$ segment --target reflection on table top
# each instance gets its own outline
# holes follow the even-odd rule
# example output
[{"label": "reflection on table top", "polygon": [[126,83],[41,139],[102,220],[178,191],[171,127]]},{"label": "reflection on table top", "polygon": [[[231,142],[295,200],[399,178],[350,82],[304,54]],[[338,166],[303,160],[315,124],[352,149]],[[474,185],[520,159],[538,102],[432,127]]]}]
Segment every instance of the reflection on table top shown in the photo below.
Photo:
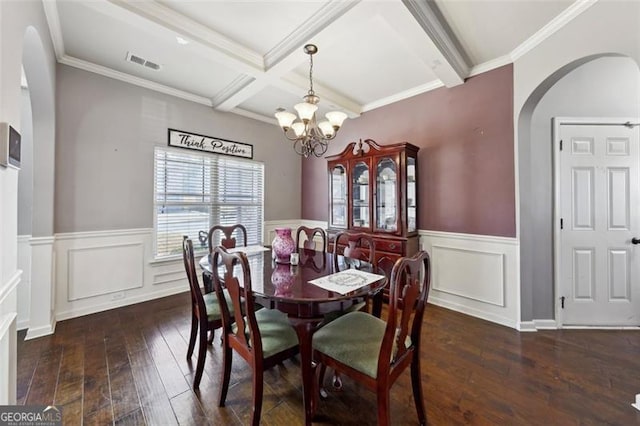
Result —
[{"label": "reflection on table top", "polygon": [[[330,291],[309,283],[309,281],[338,272],[345,269],[345,259],[340,255],[338,269],[334,271],[333,254],[306,250],[300,250],[299,265],[280,264],[273,262],[271,250],[261,252],[254,252],[247,256],[251,271],[252,289],[255,294],[273,300],[291,303],[311,303],[349,300],[359,296],[376,293],[382,289],[386,283],[386,278],[380,280],[343,295],[339,293]],[[383,271],[365,262],[359,262],[359,270],[385,275]],[[207,273],[211,274],[211,268],[209,254],[200,260],[200,266]]]}]

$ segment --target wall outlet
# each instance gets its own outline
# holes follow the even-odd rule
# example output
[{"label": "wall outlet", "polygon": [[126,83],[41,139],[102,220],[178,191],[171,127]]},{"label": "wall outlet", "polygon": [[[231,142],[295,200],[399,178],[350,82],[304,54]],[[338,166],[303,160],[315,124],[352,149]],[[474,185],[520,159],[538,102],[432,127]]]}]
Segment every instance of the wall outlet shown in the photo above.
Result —
[{"label": "wall outlet", "polygon": [[112,301],[124,299],[125,298],[125,294],[124,290],[119,292],[114,293],[111,295],[111,299]]}]

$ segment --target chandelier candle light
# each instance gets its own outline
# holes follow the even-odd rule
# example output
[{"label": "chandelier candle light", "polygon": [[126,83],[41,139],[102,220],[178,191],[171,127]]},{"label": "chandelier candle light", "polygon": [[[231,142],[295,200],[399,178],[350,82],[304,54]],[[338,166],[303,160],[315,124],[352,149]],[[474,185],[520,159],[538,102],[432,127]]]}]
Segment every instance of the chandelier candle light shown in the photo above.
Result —
[{"label": "chandelier candle light", "polygon": [[339,129],[347,116],[344,112],[336,111],[325,113],[327,120],[316,122],[316,112],[318,108],[319,97],[314,94],[312,77],[313,67],[313,55],[319,50],[314,44],[306,44],[303,51],[309,55],[310,61],[309,77],[310,83],[310,88],[307,94],[303,98],[305,102],[294,105],[299,117],[298,121],[295,114],[288,112],[282,108],[278,108],[275,115],[288,140],[294,141],[294,149],[298,154],[307,158],[312,154],[317,157],[323,156],[327,150],[329,141],[334,139]]}]

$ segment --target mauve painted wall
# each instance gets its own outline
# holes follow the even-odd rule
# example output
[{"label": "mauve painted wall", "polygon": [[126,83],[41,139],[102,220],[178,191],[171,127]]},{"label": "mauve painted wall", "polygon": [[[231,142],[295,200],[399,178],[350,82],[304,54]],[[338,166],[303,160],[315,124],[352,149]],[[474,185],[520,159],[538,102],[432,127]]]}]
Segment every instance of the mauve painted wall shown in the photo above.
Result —
[{"label": "mauve painted wall", "polygon": [[[420,147],[419,156],[419,229],[485,235],[516,237],[514,161],[513,100],[513,66],[508,65],[468,79],[463,85],[448,89],[442,88],[367,112],[357,119],[348,120],[331,145],[327,155],[340,153],[349,142],[370,138],[382,145],[403,141],[407,141]],[[328,185],[326,159],[303,160],[302,173],[302,219],[327,221],[328,212]]]}]

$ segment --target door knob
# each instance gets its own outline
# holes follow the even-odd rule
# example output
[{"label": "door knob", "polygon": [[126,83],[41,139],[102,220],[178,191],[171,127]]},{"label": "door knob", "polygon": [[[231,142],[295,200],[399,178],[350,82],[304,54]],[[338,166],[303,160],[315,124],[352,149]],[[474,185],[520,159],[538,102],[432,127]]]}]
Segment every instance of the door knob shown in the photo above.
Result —
[{"label": "door knob", "polygon": [[632,244],[636,245],[640,244],[640,238],[633,237],[631,241],[632,243]]}]

